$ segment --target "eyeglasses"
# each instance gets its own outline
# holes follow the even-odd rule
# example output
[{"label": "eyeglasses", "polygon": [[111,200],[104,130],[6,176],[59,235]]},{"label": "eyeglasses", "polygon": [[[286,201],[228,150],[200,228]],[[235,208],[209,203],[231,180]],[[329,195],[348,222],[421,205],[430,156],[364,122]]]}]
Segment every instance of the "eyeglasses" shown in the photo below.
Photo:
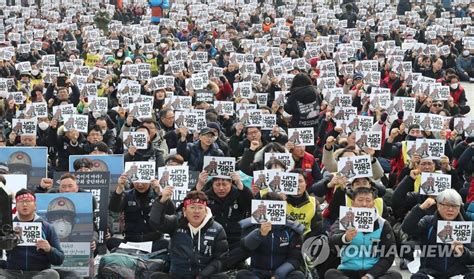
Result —
[{"label": "eyeglasses", "polygon": [[453,209],[453,210],[461,208],[460,207],[460,205],[454,205],[448,204],[440,203],[438,204],[445,208],[449,209]]},{"label": "eyeglasses", "polygon": [[441,107],[444,105],[437,103],[433,104],[434,107]]},{"label": "eyeglasses", "polygon": [[16,203],[19,205],[29,205],[33,203],[33,201],[20,201]]}]

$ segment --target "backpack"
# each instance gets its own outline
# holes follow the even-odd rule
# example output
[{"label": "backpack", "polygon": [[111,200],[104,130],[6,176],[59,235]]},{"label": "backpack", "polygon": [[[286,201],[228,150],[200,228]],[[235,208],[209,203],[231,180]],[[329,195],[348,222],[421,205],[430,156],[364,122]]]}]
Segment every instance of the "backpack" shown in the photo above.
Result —
[{"label": "backpack", "polygon": [[149,278],[153,272],[160,271],[167,271],[169,268],[169,260],[167,251],[159,251],[147,254],[144,253],[138,250],[128,249],[117,249],[113,253],[105,255],[101,258],[99,265],[97,278],[100,279],[129,279],[127,278],[141,279]]}]

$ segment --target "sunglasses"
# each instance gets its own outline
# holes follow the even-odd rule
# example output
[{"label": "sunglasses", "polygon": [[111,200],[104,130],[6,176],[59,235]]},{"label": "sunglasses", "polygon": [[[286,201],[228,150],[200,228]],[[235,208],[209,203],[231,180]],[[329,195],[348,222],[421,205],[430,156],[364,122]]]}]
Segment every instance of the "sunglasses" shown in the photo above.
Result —
[{"label": "sunglasses", "polygon": [[435,107],[441,107],[444,105],[437,103],[432,105]]}]

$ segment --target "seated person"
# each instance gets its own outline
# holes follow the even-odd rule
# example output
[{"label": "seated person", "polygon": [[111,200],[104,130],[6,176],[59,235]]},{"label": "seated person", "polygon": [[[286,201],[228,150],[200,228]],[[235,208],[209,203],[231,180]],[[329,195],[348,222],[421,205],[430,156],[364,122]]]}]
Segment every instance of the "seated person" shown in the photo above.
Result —
[{"label": "seated person", "polygon": [[195,279],[196,278],[229,278],[224,274],[219,274],[222,264],[220,259],[228,250],[228,246],[226,234],[224,229],[218,222],[214,221],[211,210],[208,206],[208,198],[202,191],[192,191],[188,193],[183,201],[183,215],[167,214],[165,209],[173,193],[173,187],[168,186],[164,190],[160,199],[155,202],[151,210],[150,218],[150,222],[153,227],[160,232],[170,234],[170,269],[169,274],[157,272],[152,275],[152,278]]},{"label": "seated person", "polygon": [[[251,219],[247,218],[240,223],[247,234],[243,237],[242,242],[243,248],[251,252],[251,265],[250,270],[241,270],[237,272],[236,279],[257,279],[284,278],[301,279],[305,278],[304,274],[299,270],[303,263],[301,250],[302,242],[302,236],[304,229],[303,225],[289,221],[284,225],[273,225],[269,222],[264,223],[259,226],[251,223]],[[266,200],[281,200],[281,196],[273,191],[262,196]]]},{"label": "seated person", "polygon": [[18,246],[7,252],[6,269],[0,269],[0,278],[22,278],[53,279],[60,278],[59,273],[53,269],[51,269],[51,265],[61,265],[64,260],[64,254],[61,248],[59,239],[52,225],[36,214],[36,199],[34,193],[26,189],[22,189],[17,192],[15,197],[16,201],[17,215],[13,221],[16,222],[42,222],[42,239],[38,240],[36,246]]},{"label": "seated person", "polygon": [[[128,182],[128,177],[124,174],[119,177],[116,190],[111,195],[109,205],[109,210],[113,212],[123,213],[125,221],[124,239],[112,238],[107,239],[107,248],[111,250],[117,247],[124,241],[137,242],[144,242],[153,241],[152,251],[157,251],[168,247],[168,242],[162,239],[162,234],[150,226],[150,212],[153,202],[159,199],[159,195],[155,192],[154,188],[160,188],[151,184],[158,184],[158,180],[153,180],[149,183],[135,182],[132,183],[133,188],[126,191],[125,189]],[[168,214],[174,214],[175,210],[174,205],[169,201],[165,203],[165,212]]]},{"label": "seated person", "polygon": [[[456,190],[452,189],[446,189],[437,196],[436,200],[432,197],[427,198],[421,205],[416,205],[406,217],[402,225],[402,230],[409,235],[413,237],[418,237],[422,246],[428,246],[433,253],[441,253],[444,255],[432,255],[428,259],[427,255],[421,255],[421,265],[419,270],[410,278],[429,278],[429,276],[437,278],[447,278],[457,275],[464,275],[464,278],[474,278],[474,273],[469,270],[467,265],[473,265],[473,253],[469,250],[467,245],[456,242],[449,244],[445,244],[437,243],[437,226],[439,220],[452,221],[465,221],[460,213],[460,208],[462,204],[462,198]],[[436,203],[437,209],[433,215],[428,215],[427,212]],[[445,246],[450,246],[451,253],[446,253],[441,251],[446,251]]]},{"label": "seated person", "polygon": [[[329,240],[331,246],[336,246],[336,248],[341,248],[340,252],[341,262],[337,269],[329,269],[325,274],[325,278],[330,279],[355,278],[367,279],[376,278],[382,278],[386,279],[391,278],[397,279],[402,277],[398,272],[388,271],[392,265],[395,257],[395,241],[393,231],[389,223],[379,216],[375,222],[373,232],[359,232],[355,229],[351,229],[344,231],[339,229],[339,220],[335,221]],[[361,187],[354,190],[352,196],[352,207],[369,208],[375,208],[375,199],[378,197],[376,191],[372,188]],[[377,251],[385,251],[389,253],[383,255],[375,255],[364,251],[372,251],[372,247],[373,243],[378,243]],[[354,249],[359,252],[354,254]],[[365,245],[370,247],[362,247]]]}]

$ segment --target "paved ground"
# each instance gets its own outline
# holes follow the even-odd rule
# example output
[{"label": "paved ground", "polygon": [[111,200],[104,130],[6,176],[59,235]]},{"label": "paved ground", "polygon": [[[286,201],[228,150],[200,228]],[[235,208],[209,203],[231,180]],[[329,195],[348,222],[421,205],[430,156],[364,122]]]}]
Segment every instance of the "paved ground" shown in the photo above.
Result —
[{"label": "paved ground", "polygon": [[[469,106],[471,107],[471,112],[467,115],[470,117],[474,117],[474,83],[462,83],[462,85],[465,89],[466,93],[466,98],[467,96]],[[411,273],[407,270],[402,271],[398,268],[399,260],[400,259],[396,259],[394,265],[397,265],[392,267],[393,270],[396,270],[402,273],[404,279],[406,278],[410,278]]]}]

